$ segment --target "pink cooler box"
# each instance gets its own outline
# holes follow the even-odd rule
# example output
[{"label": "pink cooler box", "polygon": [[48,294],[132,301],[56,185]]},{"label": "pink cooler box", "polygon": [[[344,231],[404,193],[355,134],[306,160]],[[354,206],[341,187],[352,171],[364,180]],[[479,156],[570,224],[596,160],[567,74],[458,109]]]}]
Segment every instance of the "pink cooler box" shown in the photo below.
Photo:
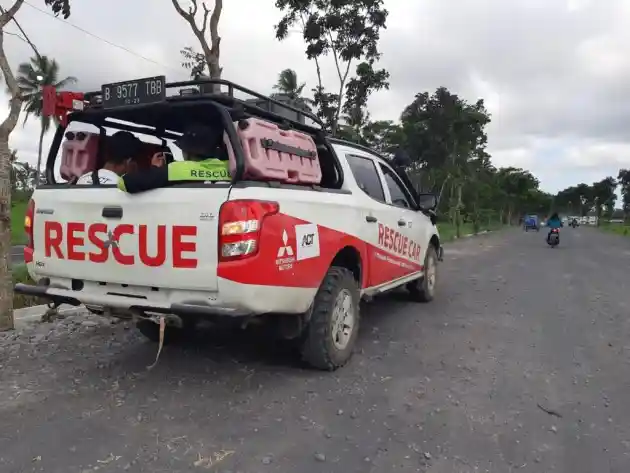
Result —
[{"label": "pink cooler box", "polygon": [[69,181],[76,177],[80,177],[83,175],[96,169],[99,135],[87,132],[70,132],[66,134],[66,139],[62,146],[62,157],[60,169],[60,173],[62,178]]},{"label": "pink cooler box", "polygon": [[[244,179],[271,180],[295,184],[320,184],[322,176],[316,145],[311,136],[294,130],[282,130],[276,124],[255,118],[251,118],[234,123],[241,141],[245,160],[245,168]],[[231,174],[235,173],[236,163],[232,148],[226,134],[225,139],[228,151]]]}]

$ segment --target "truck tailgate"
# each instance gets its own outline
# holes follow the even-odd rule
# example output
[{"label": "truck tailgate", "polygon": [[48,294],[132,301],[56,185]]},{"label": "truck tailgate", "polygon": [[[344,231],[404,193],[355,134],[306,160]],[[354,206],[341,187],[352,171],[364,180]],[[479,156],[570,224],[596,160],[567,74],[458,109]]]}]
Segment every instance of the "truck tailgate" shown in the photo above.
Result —
[{"label": "truck tailgate", "polygon": [[219,209],[229,196],[229,187],[165,188],[134,195],[130,195],[113,188],[74,188],[39,189],[34,193],[35,211],[33,222],[34,251],[32,268],[38,277],[55,277],[140,286],[212,291],[217,289],[218,237],[217,233]]}]

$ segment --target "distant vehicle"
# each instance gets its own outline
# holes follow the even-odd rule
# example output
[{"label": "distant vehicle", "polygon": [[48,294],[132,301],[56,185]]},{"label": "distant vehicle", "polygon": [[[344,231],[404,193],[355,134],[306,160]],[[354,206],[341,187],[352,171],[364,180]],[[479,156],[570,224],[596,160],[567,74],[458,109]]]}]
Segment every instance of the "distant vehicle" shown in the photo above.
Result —
[{"label": "distant vehicle", "polygon": [[537,215],[529,215],[525,217],[524,222],[524,229],[525,231],[529,231],[530,229],[534,230],[539,231],[540,227],[540,223],[539,219]]}]

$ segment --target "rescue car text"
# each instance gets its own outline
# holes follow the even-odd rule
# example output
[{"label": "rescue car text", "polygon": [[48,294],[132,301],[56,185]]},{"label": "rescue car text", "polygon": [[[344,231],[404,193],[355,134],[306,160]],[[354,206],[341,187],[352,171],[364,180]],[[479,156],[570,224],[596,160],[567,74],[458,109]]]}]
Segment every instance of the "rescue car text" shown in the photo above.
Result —
[{"label": "rescue car text", "polygon": [[406,236],[395,230],[382,224],[379,224],[378,245],[382,247],[393,251],[401,255],[420,262],[421,246],[417,243]]}]

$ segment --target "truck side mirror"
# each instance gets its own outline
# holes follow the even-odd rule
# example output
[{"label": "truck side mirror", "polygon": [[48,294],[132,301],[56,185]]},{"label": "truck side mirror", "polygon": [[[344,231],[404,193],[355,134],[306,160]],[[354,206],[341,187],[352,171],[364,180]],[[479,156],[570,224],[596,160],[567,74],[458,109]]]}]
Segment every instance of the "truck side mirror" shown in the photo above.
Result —
[{"label": "truck side mirror", "polygon": [[432,193],[422,193],[418,195],[418,203],[420,210],[435,210],[438,205],[438,200],[436,195]]},{"label": "truck side mirror", "polygon": [[412,164],[412,160],[407,152],[401,148],[398,148],[394,154],[393,161],[394,165],[401,167],[406,167]]}]

